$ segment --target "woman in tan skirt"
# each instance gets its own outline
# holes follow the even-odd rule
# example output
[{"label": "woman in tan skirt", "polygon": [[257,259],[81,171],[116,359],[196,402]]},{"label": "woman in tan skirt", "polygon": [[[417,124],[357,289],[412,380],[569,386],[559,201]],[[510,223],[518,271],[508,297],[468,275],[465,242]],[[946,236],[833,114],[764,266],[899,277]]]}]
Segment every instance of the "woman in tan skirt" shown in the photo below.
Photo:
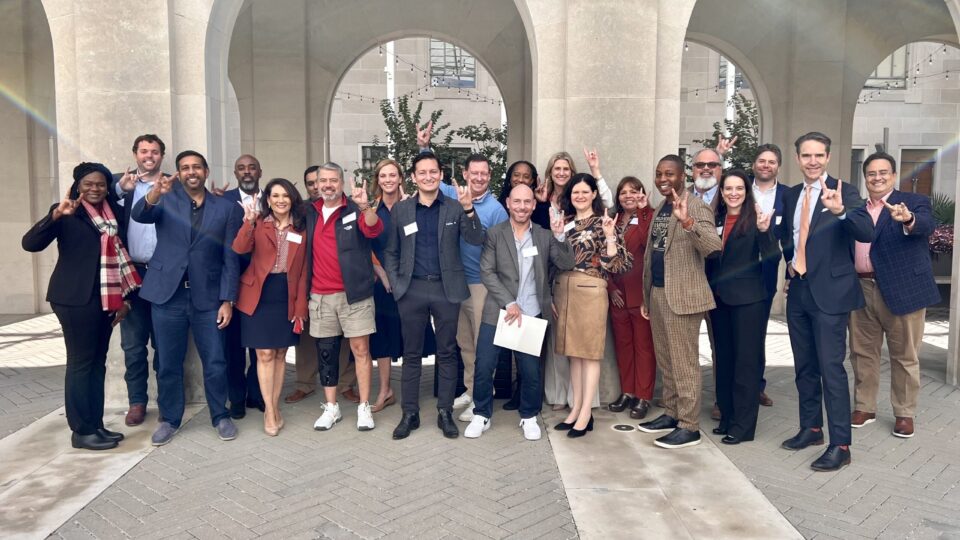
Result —
[{"label": "woman in tan skirt", "polygon": [[561,206],[565,214],[574,216],[573,227],[566,232],[566,240],[574,248],[575,268],[559,275],[554,290],[554,301],[557,312],[555,352],[568,357],[570,362],[570,380],[574,403],[566,419],[554,427],[558,430],[568,430],[568,437],[581,437],[593,428],[592,404],[600,377],[600,360],[604,355],[608,309],[607,279],[609,275],[628,271],[632,264],[632,257],[617,234],[616,220],[606,214],[598,192],[597,181],[592,175],[580,173],[574,176],[567,185],[562,195]]}]

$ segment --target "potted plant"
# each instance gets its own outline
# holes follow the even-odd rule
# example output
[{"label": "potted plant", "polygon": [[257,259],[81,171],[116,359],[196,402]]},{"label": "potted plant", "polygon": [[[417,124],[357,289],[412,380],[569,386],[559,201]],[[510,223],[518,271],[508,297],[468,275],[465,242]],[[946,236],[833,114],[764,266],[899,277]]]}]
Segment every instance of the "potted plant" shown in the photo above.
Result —
[{"label": "potted plant", "polygon": [[954,234],[954,222],[955,202],[948,196],[941,193],[936,193],[931,196],[932,213],[936,224],[935,228],[929,239],[929,243],[935,276],[950,276],[952,272],[952,257]]}]

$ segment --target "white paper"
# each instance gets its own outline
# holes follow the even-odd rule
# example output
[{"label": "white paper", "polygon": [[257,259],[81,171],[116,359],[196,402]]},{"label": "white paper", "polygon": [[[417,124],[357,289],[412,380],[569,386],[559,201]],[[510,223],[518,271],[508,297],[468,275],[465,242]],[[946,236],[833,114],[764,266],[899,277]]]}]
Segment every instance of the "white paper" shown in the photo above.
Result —
[{"label": "white paper", "polygon": [[502,309],[499,312],[498,324],[494,338],[494,345],[539,357],[541,352],[547,326],[547,320],[525,315],[521,316],[521,326],[517,325],[516,321],[512,324],[507,324],[504,319],[506,315],[506,311]]},{"label": "white paper", "polygon": [[350,223],[356,221],[357,217],[356,212],[353,212],[343,217],[341,221],[344,224]]},{"label": "white paper", "polygon": [[301,235],[294,232],[288,232],[286,236],[288,242],[291,242],[297,244],[301,244],[302,242],[302,237]]},{"label": "white paper", "polygon": [[418,232],[418,228],[416,222],[413,222],[409,224],[404,226],[403,229],[405,235],[408,236],[417,232]]},{"label": "white paper", "polygon": [[782,216],[776,216],[775,220],[775,224],[778,225],[780,225],[782,221]]},{"label": "white paper", "polygon": [[537,256],[538,254],[538,250],[536,246],[529,246],[531,247],[524,248],[521,253],[525,258]]}]

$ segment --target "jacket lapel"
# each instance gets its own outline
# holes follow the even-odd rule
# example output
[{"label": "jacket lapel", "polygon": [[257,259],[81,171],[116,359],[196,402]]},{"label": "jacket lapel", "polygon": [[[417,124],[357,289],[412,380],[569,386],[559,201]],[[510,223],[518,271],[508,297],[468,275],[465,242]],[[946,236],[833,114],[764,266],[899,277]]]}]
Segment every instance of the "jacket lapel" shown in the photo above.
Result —
[{"label": "jacket lapel", "polygon": [[445,202],[439,200],[435,200],[433,204],[440,204],[439,212],[438,235],[437,233],[438,241],[438,250],[442,250],[443,243],[442,239],[445,227],[447,210]]},{"label": "jacket lapel", "polygon": [[[878,239],[884,227],[887,227],[892,220],[889,213],[886,209],[881,209],[879,216],[874,228],[874,239]],[[899,191],[894,190],[890,195],[886,202],[889,204],[894,205],[902,201]]]},{"label": "jacket lapel", "polygon": [[[518,281],[520,276],[520,268],[519,259],[516,252],[514,235],[512,226],[504,227],[501,233],[505,239],[513,266],[517,271]],[[536,245],[536,241],[534,238],[534,245]],[[531,222],[531,229],[533,225]],[[532,228],[531,233],[532,235]]]},{"label": "jacket lapel", "polygon": [[[815,230],[825,209],[820,197],[823,194],[821,190],[820,195],[816,196],[816,199],[814,207],[813,215],[810,222],[809,234],[812,234]],[[829,184],[833,177],[828,176],[825,184],[828,189],[832,189]],[[801,188],[801,199],[802,199],[804,188]],[[836,186],[836,180],[833,181],[833,186]],[[797,203],[802,206],[802,200]],[[810,196],[814,196],[812,192]]]}]

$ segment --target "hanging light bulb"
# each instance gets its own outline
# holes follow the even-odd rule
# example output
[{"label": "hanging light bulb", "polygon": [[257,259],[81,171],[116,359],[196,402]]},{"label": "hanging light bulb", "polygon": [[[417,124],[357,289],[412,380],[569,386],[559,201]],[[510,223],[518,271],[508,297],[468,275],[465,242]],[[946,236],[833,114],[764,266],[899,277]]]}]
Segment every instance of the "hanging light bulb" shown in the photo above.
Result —
[{"label": "hanging light bulb", "polygon": [[382,57],[383,53],[383,49],[382,44],[378,44],[378,55]]},{"label": "hanging light bulb", "polygon": [[933,63],[933,56],[931,55],[928,59],[928,64],[932,65]]},{"label": "hanging light bulb", "polygon": [[920,67],[921,66],[917,65],[915,71],[915,73],[919,74],[920,72]]},{"label": "hanging light bulb", "polygon": [[699,89],[695,90],[695,96],[698,97],[699,95]]},{"label": "hanging light bulb", "polygon": [[948,80],[949,80],[950,76],[949,77],[949,72],[948,70],[945,74],[945,79]]},{"label": "hanging light bulb", "polygon": [[689,44],[686,42],[685,41],[684,48],[684,52],[689,51]]}]

